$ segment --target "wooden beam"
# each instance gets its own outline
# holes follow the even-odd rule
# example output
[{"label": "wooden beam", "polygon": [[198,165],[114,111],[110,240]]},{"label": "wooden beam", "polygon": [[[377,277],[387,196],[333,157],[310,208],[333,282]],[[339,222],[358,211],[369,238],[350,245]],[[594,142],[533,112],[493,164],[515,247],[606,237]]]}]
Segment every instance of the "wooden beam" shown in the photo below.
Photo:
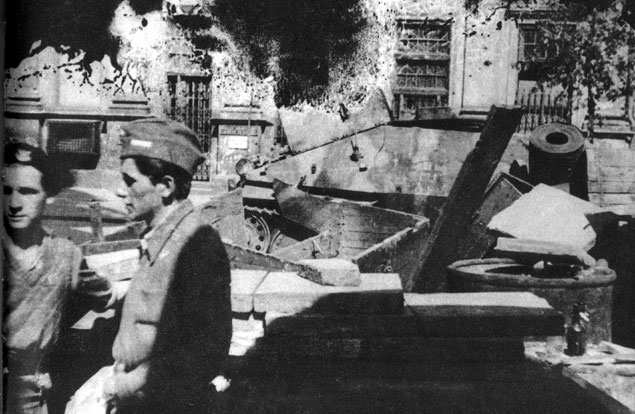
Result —
[{"label": "wooden beam", "polygon": [[482,202],[484,193],[491,178],[508,144],[520,121],[522,114],[522,109],[518,107],[491,107],[488,118],[474,149],[467,156],[449,194],[448,200],[440,216],[435,223],[429,239],[423,249],[421,260],[421,266],[414,284],[414,290],[420,292],[442,291],[446,284],[446,266],[457,260],[457,243],[465,233],[473,215]]}]

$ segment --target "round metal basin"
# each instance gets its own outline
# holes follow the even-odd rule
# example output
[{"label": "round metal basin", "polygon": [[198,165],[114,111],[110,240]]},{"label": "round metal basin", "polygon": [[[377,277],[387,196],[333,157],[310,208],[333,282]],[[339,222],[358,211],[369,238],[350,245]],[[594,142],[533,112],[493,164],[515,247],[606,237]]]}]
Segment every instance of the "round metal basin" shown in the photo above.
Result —
[{"label": "round metal basin", "polygon": [[530,291],[545,299],[556,309],[562,312],[568,322],[573,306],[576,302],[584,302],[590,314],[589,341],[596,342],[611,339],[611,314],[613,285],[616,278],[615,272],[607,268],[596,268],[578,272],[573,271],[569,268],[561,268],[562,275],[555,274],[553,269],[546,274],[537,274],[531,266],[519,264],[510,259],[491,258],[487,259],[474,259],[459,261],[448,266],[448,283],[451,291],[459,292],[498,291]]}]

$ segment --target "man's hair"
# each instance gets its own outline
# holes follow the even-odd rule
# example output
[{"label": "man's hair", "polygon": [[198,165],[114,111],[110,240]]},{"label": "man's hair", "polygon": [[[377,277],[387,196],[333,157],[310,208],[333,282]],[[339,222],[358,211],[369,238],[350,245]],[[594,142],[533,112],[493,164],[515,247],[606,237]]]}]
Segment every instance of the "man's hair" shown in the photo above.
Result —
[{"label": "man's hair", "polygon": [[153,185],[160,182],[163,177],[167,175],[171,176],[175,182],[175,187],[174,196],[176,200],[182,200],[188,197],[191,187],[191,182],[192,178],[188,172],[181,168],[171,163],[161,160],[153,158],[134,156],[124,158],[132,158],[135,162],[138,169],[141,174],[148,176]]},{"label": "man's hair", "polygon": [[42,176],[41,183],[45,193],[49,196],[53,196],[59,193],[62,189],[73,185],[73,177],[69,169],[58,166],[56,168],[42,149],[23,142],[12,142],[5,145],[4,158],[4,164],[5,168],[13,165],[31,166],[41,172]]}]

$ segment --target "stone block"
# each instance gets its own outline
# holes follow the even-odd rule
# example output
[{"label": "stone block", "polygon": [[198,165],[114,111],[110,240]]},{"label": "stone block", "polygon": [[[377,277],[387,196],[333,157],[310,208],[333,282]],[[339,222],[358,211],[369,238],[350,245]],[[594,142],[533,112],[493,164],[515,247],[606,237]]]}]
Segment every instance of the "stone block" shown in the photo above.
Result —
[{"label": "stone block", "polygon": [[396,336],[408,336],[417,335],[417,321],[413,312],[406,308],[402,314],[376,314],[372,315],[358,314],[337,314],[333,315],[317,314],[298,314],[292,315],[275,312],[268,312],[265,316],[265,331],[267,336],[280,335],[361,338]]},{"label": "stone block", "polygon": [[415,336],[405,337],[345,338],[329,338],[306,336],[273,336],[266,337],[258,348],[259,355],[269,358],[278,358],[284,360],[351,360],[349,359],[378,361],[439,362],[500,362],[519,361],[524,358],[524,346],[521,338],[427,338]]},{"label": "stone block", "polygon": [[232,336],[230,344],[229,355],[234,356],[243,356],[256,347],[258,340],[264,336],[264,321],[262,320],[256,319],[251,316],[245,319],[241,318],[232,318]]},{"label": "stone block", "polygon": [[275,311],[288,314],[305,313],[344,314],[350,313],[381,314],[401,314],[403,310],[403,292],[401,282],[398,274],[391,273],[373,274],[361,274],[361,285],[355,287],[343,286],[324,286],[299,277],[295,272],[270,272],[255,292],[254,299],[254,311],[260,313]]},{"label": "stone block", "polygon": [[589,267],[594,266],[596,262],[594,258],[578,247],[565,244],[552,242],[499,237],[495,249],[496,257],[504,257],[511,258],[520,263],[532,265],[539,261],[543,260],[559,264],[566,264],[583,265]]},{"label": "stone block", "polygon": [[417,318],[419,334],[426,337],[518,337],[563,335],[564,317],[549,305],[545,299],[540,298],[529,292],[476,292],[470,293],[404,294],[406,306],[411,309]]},{"label": "stone block", "polygon": [[318,269],[321,275],[321,284],[336,286],[359,286],[361,283],[360,271],[358,265],[348,260],[335,258],[331,258],[329,259],[309,259],[301,260],[300,263],[308,265]]},{"label": "stone block", "polygon": [[543,184],[538,184],[533,190],[517,199],[512,205],[495,215],[488,225],[488,229],[497,231],[516,238],[546,241],[573,245],[584,250],[589,250],[595,244],[596,234],[585,215],[599,212],[600,208],[593,204],[573,196],[565,192]]},{"label": "stone block", "polygon": [[252,312],[254,303],[253,298],[255,291],[265,278],[268,272],[263,270],[232,269],[231,274],[231,303],[232,311],[238,313],[248,313]]}]

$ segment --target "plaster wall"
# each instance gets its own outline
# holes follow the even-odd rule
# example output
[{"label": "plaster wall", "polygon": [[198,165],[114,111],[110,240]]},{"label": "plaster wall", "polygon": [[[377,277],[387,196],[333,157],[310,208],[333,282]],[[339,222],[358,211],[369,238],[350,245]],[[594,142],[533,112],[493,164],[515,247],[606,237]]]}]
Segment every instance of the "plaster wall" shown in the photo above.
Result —
[{"label": "plaster wall", "polygon": [[[222,29],[212,24],[208,32],[228,45],[223,51],[203,50],[210,58],[208,66],[201,64],[186,28],[176,24],[164,11],[157,10],[141,15],[134,12],[127,1],[122,1],[115,11],[108,31],[121,42],[116,60],[120,66],[113,65],[115,56],[105,56],[99,61],[90,62],[86,71],[82,64],[83,55],[70,56],[48,47],[25,59],[17,67],[9,69],[8,95],[40,95],[44,107],[68,107],[80,109],[106,109],[111,105],[113,97],[139,95],[147,97],[152,114],[161,116],[166,102],[167,74],[207,74],[212,76],[212,107],[221,108],[226,104],[259,104],[266,118],[275,119],[277,109],[274,103],[275,79],[259,78],[251,73],[245,51]],[[486,19],[498,3],[493,1],[486,4],[477,16],[467,15],[461,2],[398,0],[364,0],[364,5],[369,24],[359,33],[359,46],[347,61],[333,65],[330,69],[328,87],[322,101],[310,104],[300,102],[289,110],[334,113],[341,101],[352,112],[360,109],[364,101],[375,88],[382,88],[391,105],[391,87],[395,66],[394,54],[397,46],[396,16],[451,20],[450,104],[457,114],[461,109],[476,107],[486,109],[492,104],[513,104],[516,85],[516,74],[512,64],[516,61],[518,32],[514,21],[503,21],[500,29],[496,23],[502,20],[502,9]],[[444,196],[475,139],[468,134],[416,133],[416,128],[404,132],[411,144],[398,148],[403,142],[391,140],[378,156],[383,166],[394,162],[400,173],[376,178],[383,182],[381,191],[411,191]],[[109,122],[107,131],[101,138],[102,155],[96,169],[106,171],[118,167],[117,124]],[[32,122],[8,120],[20,134],[33,134],[37,129]],[[296,163],[307,161],[293,171],[311,168],[313,154],[297,158]],[[401,154],[392,160],[382,160],[393,146]],[[362,190],[368,186],[366,182],[352,183]],[[513,151],[521,159],[524,154],[521,150]],[[395,181],[386,184],[388,176]]]},{"label": "plaster wall", "polygon": [[[212,76],[212,104],[219,108],[226,104],[246,104],[251,101],[260,105],[266,113],[275,113],[274,96],[275,81],[272,77],[260,78],[250,73],[248,56],[227,33],[213,23],[207,33],[227,44],[224,51],[195,49],[187,29],[178,25],[163,11],[156,10],[142,15],[136,14],[127,1],[122,1],[115,11],[109,28],[110,34],[121,41],[117,56],[105,56],[99,61],[89,62],[87,71],[81,64],[85,55],[70,56],[49,47],[23,60],[18,67],[9,68],[7,95],[40,95],[44,106],[107,107],[114,95],[143,95],[148,98],[153,114],[162,114],[165,98],[167,73],[194,74],[208,74]],[[310,105],[301,102],[294,106],[297,111],[310,108],[332,113],[342,101],[351,111],[359,108],[368,94],[377,87],[383,89],[390,102],[392,98],[391,85],[395,67],[394,55],[398,39],[396,17],[452,19],[450,85],[450,104],[456,111],[463,107],[488,106],[494,103],[512,103],[515,92],[515,72],[513,68],[517,52],[517,29],[514,21],[503,21],[502,28],[497,27],[504,11],[498,10],[488,21],[484,21],[497,3],[489,2],[477,16],[467,15],[461,2],[397,0],[367,0],[363,2],[368,24],[360,31],[357,48],[346,61],[336,63],[329,69],[329,83],[322,100]],[[209,54],[211,65],[200,65],[200,52]],[[113,64],[116,57],[119,67]]]}]

